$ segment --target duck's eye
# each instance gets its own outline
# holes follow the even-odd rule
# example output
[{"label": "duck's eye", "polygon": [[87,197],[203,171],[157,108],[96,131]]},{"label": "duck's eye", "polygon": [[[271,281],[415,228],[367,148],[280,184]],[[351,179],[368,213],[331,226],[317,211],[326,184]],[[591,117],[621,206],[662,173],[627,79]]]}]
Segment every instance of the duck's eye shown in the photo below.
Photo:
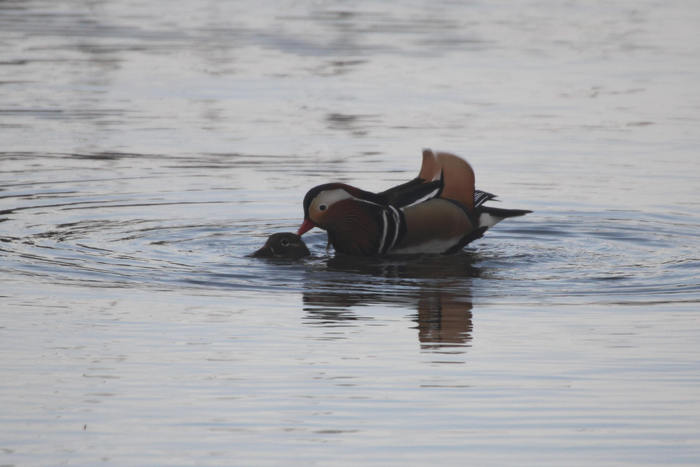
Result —
[{"label": "duck's eye", "polygon": [[285,246],[289,246],[289,241],[286,239],[282,239],[284,240],[280,240],[282,241],[280,242],[282,246],[287,247]]},{"label": "duck's eye", "polygon": [[320,206],[318,207],[320,211],[325,211],[327,208],[328,207],[324,204],[320,204],[322,205],[318,205]]}]

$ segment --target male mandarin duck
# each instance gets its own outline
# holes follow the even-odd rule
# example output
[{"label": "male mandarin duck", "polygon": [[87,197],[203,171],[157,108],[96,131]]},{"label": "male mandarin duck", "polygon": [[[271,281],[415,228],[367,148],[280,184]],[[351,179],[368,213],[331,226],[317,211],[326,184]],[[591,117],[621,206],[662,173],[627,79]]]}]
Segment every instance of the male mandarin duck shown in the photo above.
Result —
[{"label": "male mandarin duck", "polygon": [[465,160],[455,155],[425,149],[423,153],[422,166],[417,178],[379,193],[373,193],[342,183],[330,183],[317,186],[308,191],[303,202],[304,220],[297,233],[301,236],[313,227],[319,227],[327,231],[329,243],[342,254],[367,256],[389,254],[439,253],[446,254],[457,252],[470,242],[481,237],[488,228],[506,218],[524,215],[531,212],[527,210],[503,209],[484,206],[484,202],[493,199],[495,195],[475,189],[475,179],[473,169]]}]

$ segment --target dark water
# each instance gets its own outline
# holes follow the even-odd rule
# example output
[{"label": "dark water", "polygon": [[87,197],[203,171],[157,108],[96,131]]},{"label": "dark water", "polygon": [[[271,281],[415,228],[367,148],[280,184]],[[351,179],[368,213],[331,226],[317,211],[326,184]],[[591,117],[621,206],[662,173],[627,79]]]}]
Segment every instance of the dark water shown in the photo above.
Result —
[{"label": "dark water", "polygon": [[[0,351],[0,465],[424,465],[437,459],[448,465],[602,465],[700,464],[700,132],[700,8],[696,2],[520,2],[517,6],[485,2],[234,2],[0,1]],[[316,230],[305,236],[313,257],[297,262],[248,258],[270,233],[295,230],[302,221],[301,199],[308,188],[334,179],[376,191],[414,177],[423,146],[465,155],[475,167],[478,187],[500,195],[502,207],[532,209],[534,214],[501,223],[457,256],[343,260],[326,251],[326,234]]]}]

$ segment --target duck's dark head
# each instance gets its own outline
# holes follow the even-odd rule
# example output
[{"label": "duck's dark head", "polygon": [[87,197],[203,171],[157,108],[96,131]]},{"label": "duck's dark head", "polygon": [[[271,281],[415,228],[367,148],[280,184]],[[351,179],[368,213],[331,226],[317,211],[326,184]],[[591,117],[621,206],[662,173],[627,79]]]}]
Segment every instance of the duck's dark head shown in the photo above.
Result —
[{"label": "duck's dark head", "polygon": [[298,259],[310,255],[308,248],[299,235],[289,232],[271,234],[264,246],[252,254],[253,257],[281,258]]},{"label": "duck's dark head", "polygon": [[328,226],[333,223],[333,219],[341,215],[340,211],[346,200],[354,200],[369,203],[379,203],[376,195],[346,184],[340,183],[329,183],[317,186],[308,191],[304,198],[303,204],[304,214],[304,220],[297,233],[300,236],[312,228],[317,227],[327,230]]}]

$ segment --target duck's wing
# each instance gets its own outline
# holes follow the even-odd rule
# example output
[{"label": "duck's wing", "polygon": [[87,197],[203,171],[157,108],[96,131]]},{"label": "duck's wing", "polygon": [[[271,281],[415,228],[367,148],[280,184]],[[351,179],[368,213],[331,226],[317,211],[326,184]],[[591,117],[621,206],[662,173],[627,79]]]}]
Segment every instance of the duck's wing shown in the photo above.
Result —
[{"label": "duck's wing", "polygon": [[422,165],[418,177],[377,194],[383,200],[384,204],[390,204],[399,208],[411,206],[438,197],[459,202],[470,211],[488,201],[495,199],[496,195],[483,191],[474,189],[474,173],[470,165],[460,157],[447,153],[435,153],[431,150],[424,149]]},{"label": "duck's wing", "polygon": [[383,199],[386,204],[401,208],[413,205],[439,196],[443,186],[441,179],[428,182],[420,178],[416,178],[405,183],[398,185],[376,195]]},{"label": "duck's wing", "polygon": [[422,166],[418,178],[428,181],[442,180],[443,188],[440,193],[439,197],[456,201],[464,206],[471,212],[474,207],[475,189],[474,187],[475,179],[473,170],[469,163],[463,159],[453,154],[440,152],[436,153],[429,149],[424,149]]}]

